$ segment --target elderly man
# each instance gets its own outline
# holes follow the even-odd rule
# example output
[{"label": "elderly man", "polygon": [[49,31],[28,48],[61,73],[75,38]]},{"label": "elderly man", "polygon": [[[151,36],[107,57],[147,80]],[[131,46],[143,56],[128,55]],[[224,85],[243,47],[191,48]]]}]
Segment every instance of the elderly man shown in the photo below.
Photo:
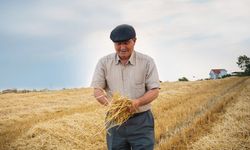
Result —
[{"label": "elderly man", "polygon": [[118,92],[122,95],[127,97],[132,100],[132,106],[127,110],[136,114],[120,126],[111,128],[108,132],[111,134],[107,134],[107,144],[109,150],[153,150],[154,144],[154,119],[151,110],[151,102],[158,97],[159,89],[159,79],[157,69],[153,59],[146,55],[135,51],[134,48],[136,41],[136,33],[133,27],[125,23],[114,28],[110,34],[110,38],[113,42],[116,53],[110,54],[100,59],[96,67],[93,77],[91,85],[94,89],[94,97],[103,105],[108,105],[109,101],[109,97],[111,97],[113,92]]}]

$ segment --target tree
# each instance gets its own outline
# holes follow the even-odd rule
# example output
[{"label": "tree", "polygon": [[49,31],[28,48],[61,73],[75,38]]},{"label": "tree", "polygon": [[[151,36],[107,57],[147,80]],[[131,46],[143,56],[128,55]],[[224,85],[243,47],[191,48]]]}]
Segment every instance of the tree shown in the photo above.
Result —
[{"label": "tree", "polygon": [[181,77],[183,78],[179,78],[178,81],[190,81],[185,77]]},{"label": "tree", "polygon": [[250,75],[250,58],[245,55],[241,56],[238,57],[238,62],[237,63],[239,67],[243,70],[244,70],[244,74],[246,75]]}]

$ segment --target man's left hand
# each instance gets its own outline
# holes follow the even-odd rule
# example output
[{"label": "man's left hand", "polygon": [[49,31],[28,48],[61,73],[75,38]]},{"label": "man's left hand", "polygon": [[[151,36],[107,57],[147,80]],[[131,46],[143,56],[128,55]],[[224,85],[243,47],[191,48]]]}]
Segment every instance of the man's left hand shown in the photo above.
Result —
[{"label": "man's left hand", "polygon": [[132,100],[132,104],[130,108],[129,106],[129,111],[130,113],[134,113],[138,111],[139,110],[139,106],[140,106],[139,100],[135,99],[136,100]]}]

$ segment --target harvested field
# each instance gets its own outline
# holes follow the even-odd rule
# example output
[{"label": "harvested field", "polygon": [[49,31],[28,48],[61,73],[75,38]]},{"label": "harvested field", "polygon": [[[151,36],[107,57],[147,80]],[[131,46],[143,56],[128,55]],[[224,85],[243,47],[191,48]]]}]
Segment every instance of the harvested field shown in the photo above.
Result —
[{"label": "harvested field", "polygon": [[[160,96],[153,103],[153,112],[155,116],[156,144],[155,150],[176,149],[250,149],[250,130],[249,126],[250,122],[250,78],[244,78],[232,77],[227,79],[202,81],[182,82],[168,82],[162,83],[161,87]],[[104,131],[100,132],[104,125],[105,115],[106,108],[99,105],[92,95],[92,89],[87,88],[83,89],[74,89],[57,91],[22,93],[9,93],[0,95],[0,150],[18,149],[22,150],[55,149],[70,149],[87,150],[106,149]]]}]

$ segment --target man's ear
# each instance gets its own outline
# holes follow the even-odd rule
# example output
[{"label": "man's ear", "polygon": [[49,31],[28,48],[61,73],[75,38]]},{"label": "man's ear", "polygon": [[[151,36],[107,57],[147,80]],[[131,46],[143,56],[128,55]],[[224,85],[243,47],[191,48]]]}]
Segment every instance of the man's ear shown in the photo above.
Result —
[{"label": "man's ear", "polygon": [[137,38],[135,38],[137,37],[133,38],[134,44],[136,42]]}]

